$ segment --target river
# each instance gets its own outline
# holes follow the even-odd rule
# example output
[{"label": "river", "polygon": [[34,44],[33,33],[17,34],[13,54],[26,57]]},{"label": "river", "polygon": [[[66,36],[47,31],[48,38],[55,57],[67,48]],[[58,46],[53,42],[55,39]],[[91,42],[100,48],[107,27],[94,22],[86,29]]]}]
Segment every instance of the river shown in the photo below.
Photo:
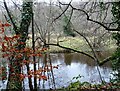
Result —
[{"label": "river", "polygon": [[[74,82],[78,80],[82,82],[86,81],[92,83],[100,83],[101,81],[100,76],[99,76],[96,64],[93,60],[86,56],[78,53],[55,53],[57,54],[52,53],[47,56],[39,59],[39,65],[37,62],[37,68],[42,66],[46,63],[42,60],[46,60],[46,61],[51,63],[54,66],[58,65],[58,69],[56,69],[56,68],[49,72],[45,73],[48,77],[49,79],[46,81],[42,80],[38,80],[38,87],[41,89],[46,88],[44,89],[54,88],[52,89],[57,88],[64,87],[68,86],[71,82]],[[112,71],[111,64],[109,61],[102,66],[98,67],[103,80],[107,82],[109,82],[110,79],[112,75],[111,76]],[[110,55],[110,53],[108,52],[98,52],[98,57],[101,61],[102,60],[106,57]],[[29,79],[25,78],[23,84],[23,86],[27,89],[29,89],[28,80]],[[1,87],[5,88],[7,86],[5,86],[7,82],[3,82]],[[30,69],[33,69],[33,64],[30,64]],[[26,67],[23,67],[23,70],[26,74]],[[74,79],[72,78],[78,77],[78,79]]]}]

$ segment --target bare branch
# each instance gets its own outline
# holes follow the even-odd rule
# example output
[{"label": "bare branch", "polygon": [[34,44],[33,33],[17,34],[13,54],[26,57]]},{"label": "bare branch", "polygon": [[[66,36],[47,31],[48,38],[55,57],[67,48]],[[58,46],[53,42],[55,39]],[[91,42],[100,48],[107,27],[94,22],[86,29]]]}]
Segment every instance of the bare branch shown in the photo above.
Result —
[{"label": "bare branch", "polygon": [[110,56],[108,57],[101,62],[100,61],[99,66],[101,66],[107,62],[112,60],[113,58],[114,57]]},{"label": "bare branch", "polygon": [[48,45],[57,46],[61,48],[62,48],[73,51],[74,52],[80,53],[89,57],[94,60],[96,59],[92,56],[84,52],[78,51],[74,49],[62,46],[58,44],[45,44]]},{"label": "bare branch", "polygon": [[8,8],[5,0],[4,1],[4,5],[8,15],[10,19],[13,26],[13,28],[16,34],[19,34],[18,30],[17,32],[17,27],[14,21],[13,20],[12,15],[11,17],[11,13]]},{"label": "bare branch", "polygon": [[[67,10],[68,9],[71,2],[67,5],[66,9],[65,9],[59,16],[54,19],[54,21],[55,21],[61,17]],[[61,3],[60,1],[59,3]]]},{"label": "bare branch", "polygon": [[[91,19],[90,18],[90,17],[86,11],[82,9],[80,9],[73,7],[70,3],[68,4],[59,3],[62,5],[65,5],[69,6],[74,10],[80,11],[84,13],[87,17],[87,20],[98,24],[105,28],[106,30],[111,31],[120,31],[120,29],[117,28],[115,29],[110,28],[106,26],[102,23],[98,21]],[[63,11],[62,14],[64,13]],[[59,18],[58,16],[57,19]],[[66,9],[66,11],[67,11],[67,10]]]},{"label": "bare branch", "polygon": [[16,7],[17,7],[19,11],[22,11],[18,5],[12,0],[11,0]]}]

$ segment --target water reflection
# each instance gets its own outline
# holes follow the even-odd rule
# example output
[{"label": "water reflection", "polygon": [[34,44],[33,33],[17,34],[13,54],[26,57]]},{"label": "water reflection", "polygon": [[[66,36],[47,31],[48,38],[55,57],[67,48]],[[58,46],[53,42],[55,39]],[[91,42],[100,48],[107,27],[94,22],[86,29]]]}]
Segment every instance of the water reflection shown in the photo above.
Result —
[{"label": "water reflection", "polygon": [[[46,81],[38,79],[37,80],[37,85],[39,89],[45,89],[54,88],[52,89],[59,88],[65,86],[67,86],[72,82],[76,80],[72,80],[73,78],[79,75],[83,76],[78,80],[82,81],[87,81],[93,83],[99,83],[100,81],[100,77],[99,77],[97,69],[94,61],[90,59],[90,58],[78,53],[66,53],[50,54],[46,53],[48,54],[43,55],[43,57],[37,58],[35,59],[39,61],[36,63],[37,69],[40,67],[45,67],[47,65],[53,65],[51,66],[59,65],[58,68],[59,69],[52,69],[48,72],[42,73],[42,74],[47,76],[49,79]],[[100,67],[99,68],[102,77],[105,81],[109,82],[109,79],[111,75],[110,73],[112,72],[111,65],[111,63],[109,62],[104,65]],[[110,53],[109,52],[105,52],[103,53],[99,52],[97,56],[100,60],[102,60],[106,57],[110,55]],[[30,88],[28,82],[29,84],[28,78],[25,78],[24,80],[23,87],[24,85],[25,89],[29,89]],[[25,65],[23,68],[23,72],[26,74],[27,73],[27,69]],[[32,64],[29,65],[31,71],[33,68],[33,64]],[[34,82],[33,77],[32,79],[32,85]]]},{"label": "water reflection", "polygon": [[[70,54],[66,53],[64,54],[58,53],[60,54],[50,54],[51,60],[53,65],[58,65],[59,63],[59,69],[57,69],[53,70],[54,76],[55,77],[56,87],[59,87],[66,86],[71,82],[72,78],[78,76],[79,74],[84,77],[80,78],[80,81],[87,81],[93,83],[97,83],[101,82],[98,73],[97,69],[95,65],[95,62],[88,57],[85,56],[77,53],[68,53]],[[111,63],[109,62],[100,67],[99,68],[100,71],[103,79],[108,82],[111,75],[110,73],[112,72],[111,65]],[[107,56],[107,52],[105,56],[103,53],[101,56],[100,54],[100,58],[101,60],[104,59],[106,55]],[[110,55],[109,53],[108,55]],[[98,56],[99,58],[99,55]]]},{"label": "water reflection", "polygon": [[[65,63],[65,65],[71,65],[71,63],[78,63],[83,64],[87,64],[87,66],[95,67],[93,66],[95,66],[95,62],[90,58],[84,55],[77,53],[59,53],[57,54],[50,54],[51,56],[52,63],[62,63],[60,61],[65,61],[63,63]],[[106,54],[106,51],[105,53],[104,51],[105,54],[99,54],[97,55],[100,60],[100,61],[104,59],[106,57],[110,55],[110,53]],[[111,64],[112,63],[108,62],[106,63],[101,67],[105,67],[103,66],[111,68]]]}]

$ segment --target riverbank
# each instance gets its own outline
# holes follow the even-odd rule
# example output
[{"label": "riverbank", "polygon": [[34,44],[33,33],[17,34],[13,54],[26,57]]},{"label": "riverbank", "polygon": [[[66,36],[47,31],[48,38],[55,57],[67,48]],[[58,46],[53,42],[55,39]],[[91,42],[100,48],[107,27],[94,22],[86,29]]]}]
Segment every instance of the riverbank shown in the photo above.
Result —
[{"label": "riverbank", "polygon": [[[88,52],[92,51],[91,50],[91,49],[87,42],[81,37],[77,37],[79,36],[75,37],[63,37],[59,38],[59,45],[69,48],[79,51]],[[100,45],[97,45],[97,47],[93,47],[95,51],[107,51],[113,49],[117,48],[116,47],[115,42],[114,40],[107,41],[109,40],[105,40],[103,44],[102,41]],[[58,52],[56,53],[63,52],[68,52],[68,50],[66,51],[65,49],[55,46],[50,46],[50,47],[49,51],[52,52]],[[93,44],[93,38],[91,37],[92,38],[88,38],[91,45]],[[52,40],[51,38],[51,43],[55,43],[54,44],[56,43],[57,45],[57,41],[53,38]]]},{"label": "riverbank", "polygon": [[[59,38],[59,42],[58,41],[54,36],[52,38],[51,36],[50,43],[51,44],[55,44],[59,43],[60,46],[61,46],[73,49],[78,51],[89,52],[91,51],[91,49],[87,42],[81,37],[77,36],[78,37],[67,37],[69,36],[65,37],[61,37]],[[100,44],[95,47],[93,47],[95,51],[107,51],[113,49],[117,48],[116,47],[116,45],[114,44],[116,44],[114,40],[109,40],[105,39],[107,40],[102,41]],[[60,48],[60,47],[51,45],[48,51],[52,53],[59,53],[72,52],[72,51],[64,49],[65,48]],[[94,42],[93,39],[94,41],[93,37],[89,37],[88,39],[91,45],[93,45]],[[31,46],[32,42],[31,38],[30,40],[27,41],[27,45],[30,46]],[[36,44],[36,45],[36,46],[40,47],[42,46],[37,43]]]},{"label": "riverbank", "polygon": [[120,86],[119,88],[120,84],[120,83],[110,83],[112,82],[108,83],[104,83],[106,82],[99,84],[92,84],[88,82],[83,82],[81,83],[80,81],[76,81],[76,82],[70,84],[68,87],[64,88],[57,89],[57,91],[120,91]]}]

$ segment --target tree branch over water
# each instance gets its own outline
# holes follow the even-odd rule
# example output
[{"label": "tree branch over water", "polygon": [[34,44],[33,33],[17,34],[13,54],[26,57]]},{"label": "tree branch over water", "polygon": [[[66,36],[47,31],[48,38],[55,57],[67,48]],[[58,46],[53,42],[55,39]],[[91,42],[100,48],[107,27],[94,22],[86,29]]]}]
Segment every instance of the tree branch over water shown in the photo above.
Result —
[{"label": "tree branch over water", "polygon": [[44,44],[46,45],[57,46],[64,49],[73,51],[74,52],[80,53],[89,57],[94,60],[95,58],[92,56],[84,52],[80,51],[70,48],[62,46],[58,44]]},{"label": "tree branch over water", "polygon": [[[88,44],[93,53],[93,56],[90,55],[84,52],[79,51],[69,48],[62,46],[58,44],[45,44],[47,45],[58,46],[58,47],[73,51],[79,53],[80,53],[87,56],[91,58],[98,63],[97,64],[97,65],[101,65],[100,66],[107,62],[111,60],[111,57],[109,57],[105,59],[101,62],[99,61],[94,50],[94,49],[87,38],[82,34],[76,30],[74,29],[72,30],[74,31],[78,34],[83,37]],[[104,28],[109,31],[119,31],[119,29],[114,29],[110,28],[105,25],[103,24],[105,23],[100,22],[90,18],[89,14],[87,13],[88,12],[83,9],[76,8],[71,5],[71,2],[67,4],[62,4],[64,3],[59,2],[59,4],[64,5],[68,6],[67,7],[64,11],[62,9],[62,12],[59,16],[54,19],[54,21],[58,19],[63,15],[67,16],[65,14],[65,13],[68,9],[70,6],[72,9],[72,13],[74,10],[83,12],[86,16],[86,18],[87,20],[95,23],[98,24]],[[74,27],[74,26],[71,21],[71,17],[70,18],[68,24],[70,22],[73,26]],[[73,15],[69,15],[71,16]]]}]

